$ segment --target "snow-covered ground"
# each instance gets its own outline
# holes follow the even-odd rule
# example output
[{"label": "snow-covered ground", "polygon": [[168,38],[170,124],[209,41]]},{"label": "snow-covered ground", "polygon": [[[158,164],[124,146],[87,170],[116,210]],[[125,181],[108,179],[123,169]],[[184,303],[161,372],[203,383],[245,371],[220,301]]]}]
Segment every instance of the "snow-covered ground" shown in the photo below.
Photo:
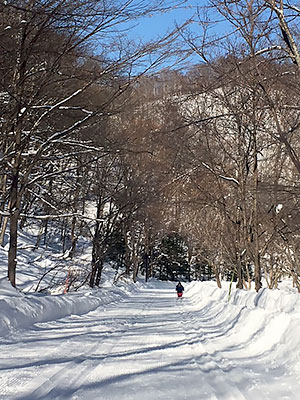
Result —
[{"label": "snow-covered ground", "polygon": [[[291,282],[283,283],[280,290],[262,289],[259,293],[233,290],[229,300],[227,282],[221,290],[217,288],[215,282],[194,282],[185,284],[184,299],[175,298],[174,283],[151,280],[148,284],[141,281],[135,285],[123,282],[116,286],[111,283],[112,271],[106,269],[101,289],[83,289],[75,293],[50,295],[45,293],[24,293],[33,283],[34,262],[26,266],[26,254],[21,257],[20,266],[24,267],[18,278],[23,292],[11,288],[6,279],[4,250],[0,256],[0,400],[52,400],[56,399],[113,400],[169,400],[178,399],[201,400],[269,400],[296,400],[300,398],[300,296],[291,287]],[[27,260],[37,258],[32,253]]]}]

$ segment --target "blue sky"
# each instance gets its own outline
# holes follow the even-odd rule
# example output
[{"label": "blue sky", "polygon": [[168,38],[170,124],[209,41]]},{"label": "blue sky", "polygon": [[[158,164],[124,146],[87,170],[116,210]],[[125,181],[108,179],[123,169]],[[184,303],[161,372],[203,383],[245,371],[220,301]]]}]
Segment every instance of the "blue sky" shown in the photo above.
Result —
[{"label": "blue sky", "polygon": [[[131,29],[127,33],[129,38],[135,41],[140,41],[145,42],[159,38],[157,37],[162,37],[173,30],[177,25],[179,26],[192,17],[197,13],[197,8],[206,5],[208,0],[187,0],[184,5],[182,5],[171,11],[163,13],[157,13],[151,16],[143,18],[130,24]],[[199,25],[195,23],[192,27],[190,24],[190,29],[200,35],[200,29]],[[194,55],[188,58],[192,64],[197,63],[200,61],[198,56]],[[170,65],[177,59],[172,57],[164,62],[164,67],[172,66]]]},{"label": "blue sky", "polygon": [[[180,26],[189,19],[193,19],[194,23],[190,24],[187,29],[193,34],[191,35],[200,37],[198,43],[202,41],[201,38],[202,30],[198,20],[197,11],[203,16],[205,10],[201,9],[208,4],[210,0],[186,0],[182,5],[168,12],[160,13],[156,13],[150,16],[139,19],[123,25],[119,25],[120,32],[126,34],[129,39],[137,43],[142,42],[154,41],[160,37],[164,37],[168,33],[172,32],[177,26]],[[180,49],[176,56],[170,48],[169,52],[170,56],[162,61],[160,65],[157,64],[157,68],[179,68],[188,69],[191,65],[203,62],[203,59],[195,52],[190,53],[188,57],[186,51],[191,52],[191,48],[181,36],[180,43],[174,43],[175,52]],[[228,24],[221,20],[220,16],[213,15],[213,8],[210,11],[211,22],[218,20],[218,23],[213,23],[209,28],[209,36],[224,33],[225,27],[229,28]],[[144,71],[144,69],[153,64],[154,61],[160,57],[159,53],[146,56],[138,61],[133,68],[137,71]],[[197,40],[193,40],[193,43],[197,43]],[[206,41],[210,38],[206,36]]]},{"label": "blue sky", "polygon": [[204,0],[189,0],[185,4],[174,10],[160,14],[156,14],[150,17],[142,18],[144,19],[139,20],[129,33],[129,37],[131,37],[136,39],[149,40],[157,38],[158,35],[163,35],[174,28],[176,23],[180,25],[190,18],[195,14],[197,10],[197,6],[202,6],[207,2]]}]

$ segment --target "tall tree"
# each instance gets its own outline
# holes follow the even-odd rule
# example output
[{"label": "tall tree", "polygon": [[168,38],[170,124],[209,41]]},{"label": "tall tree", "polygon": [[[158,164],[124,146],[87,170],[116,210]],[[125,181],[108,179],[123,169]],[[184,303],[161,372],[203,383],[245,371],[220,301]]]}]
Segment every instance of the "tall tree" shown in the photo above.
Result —
[{"label": "tall tree", "polygon": [[[85,143],[76,144],[79,136],[111,114],[111,107],[127,88],[131,79],[132,63],[158,48],[161,44],[153,43],[131,47],[122,45],[117,39],[116,31],[120,24],[131,21],[148,13],[168,8],[167,3],[159,1],[152,2],[118,1],[101,2],[93,0],[65,1],[53,1],[21,0],[17,2],[8,0],[0,2],[0,44],[1,52],[0,91],[5,97],[4,114],[1,132],[1,164],[2,170],[1,185],[6,185],[8,189],[8,212],[10,231],[10,241],[8,259],[8,277],[14,287],[16,285],[15,274],[16,270],[18,225],[25,192],[46,175],[42,169],[53,155],[71,148],[82,149]],[[105,86],[109,88],[100,104],[90,101],[91,89],[101,92]],[[120,80],[116,86],[115,78],[125,74],[128,70],[127,79]],[[53,176],[60,173],[59,166],[56,171],[52,171]]]}]

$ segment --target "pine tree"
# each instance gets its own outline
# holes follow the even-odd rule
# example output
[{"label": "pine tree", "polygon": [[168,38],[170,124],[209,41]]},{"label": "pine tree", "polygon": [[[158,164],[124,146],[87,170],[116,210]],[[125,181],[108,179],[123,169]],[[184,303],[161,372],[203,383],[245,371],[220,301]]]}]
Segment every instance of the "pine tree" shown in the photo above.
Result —
[{"label": "pine tree", "polygon": [[184,243],[183,239],[180,235],[176,233],[172,233],[163,238],[160,243],[156,250],[155,274],[159,279],[164,280],[169,280],[173,281],[178,280],[189,280],[190,268],[189,264],[187,260],[187,249]]}]

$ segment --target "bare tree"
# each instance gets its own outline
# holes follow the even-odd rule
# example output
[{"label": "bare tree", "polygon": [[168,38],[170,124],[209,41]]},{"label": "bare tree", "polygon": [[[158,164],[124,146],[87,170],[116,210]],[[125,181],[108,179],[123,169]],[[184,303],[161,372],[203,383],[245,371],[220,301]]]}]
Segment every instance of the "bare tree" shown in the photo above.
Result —
[{"label": "bare tree", "polygon": [[[131,79],[133,63],[147,54],[159,48],[157,43],[135,46],[122,46],[116,33],[119,25],[158,10],[167,10],[172,4],[158,1],[151,4],[143,1],[136,3],[131,0],[126,2],[113,0],[107,3],[96,1],[43,1],[25,0],[16,3],[12,1],[1,2],[0,46],[1,52],[0,91],[7,97],[1,132],[2,146],[1,150],[2,184],[8,188],[8,212],[10,231],[10,244],[8,258],[8,276],[13,286],[15,286],[18,223],[26,191],[46,175],[41,169],[48,157],[68,148],[85,149],[95,153],[96,148],[89,148],[88,143],[78,143],[79,136],[111,113],[114,102],[127,89]],[[101,104],[89,101],[92,90],[104,93]],[[87,48],[98,42],[93,53]],[[127,72],[127,79],[114,80]],[[164,56],[159,55],[153,58],[158,62]],[[51,175],[60,174],[59,168]],[[165,40],[165,45],[170,38]]]},{"label": "bare tree", "polygon": [[[211,116],[215,117],[215,131],[223,143],[221,151],[231,157],[232,161],[226,160],[224,172],[219,162],[215,159],[207,166],[216,177],[221,174],[237,184],[235,192],[231,195],[236,199],[236,217],[232,219],[240,223],[236,226],[237,238],[235,243],[239,243],[236,263],[241,271],[241,262],[245,264],[247,256],[254,263],[256,272],[256,291],[260,288],[261,259],[270,243],[265,237],[265,230],[261,223],[263,216],[261,212],[262,191],[260,185],[263,175],[264,160],[269,157],[271,148],[276,145],[280,150],[286,152],[299,174],[299,142],[298,138],[299,126],[299,110],[296,104],[299,93],[298,83],[299,69],[299,52],[297,47],[299,10],[296,6],[280,1],[253,2],[253,1],[235,1],[229,2],[211,0],[208,7],[199,8],[198,16],[200,20],[201,34],[197,35],[190,32],[183,33],[186,42],[206,66],[198,69],[203,77],[208,68],[211,74],[201,89],[202,103],[205,90],[209,97],[216,93],[216,102],[219,106],[219,113],[210,110]],[[218,35],[210,33],[210,23],[216,23],[211,14],[217,12],[225,21],[227,30]],[[202,127],[209,116],[199,114],[195,120],[202,121]],[[237,138],[237,147],[226,135],[226,131]],[[222,87],[216,85],[216,76]],[[240,274],[238,286],[242,287]],[[244,261],[240,259],[242,253]]]}]

